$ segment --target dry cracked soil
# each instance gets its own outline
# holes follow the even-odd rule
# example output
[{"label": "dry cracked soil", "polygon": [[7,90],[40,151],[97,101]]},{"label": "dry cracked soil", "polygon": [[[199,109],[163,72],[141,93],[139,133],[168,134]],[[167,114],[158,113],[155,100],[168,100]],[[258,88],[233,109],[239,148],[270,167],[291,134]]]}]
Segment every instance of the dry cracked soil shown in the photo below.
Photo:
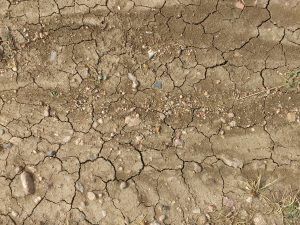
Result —
[{"label": "dry cracked soil", "polygon": [[0,0],[0,224],[7,225],[144,225],[300,225],[300,220],[300,137],[300,0],[78,0]]}]

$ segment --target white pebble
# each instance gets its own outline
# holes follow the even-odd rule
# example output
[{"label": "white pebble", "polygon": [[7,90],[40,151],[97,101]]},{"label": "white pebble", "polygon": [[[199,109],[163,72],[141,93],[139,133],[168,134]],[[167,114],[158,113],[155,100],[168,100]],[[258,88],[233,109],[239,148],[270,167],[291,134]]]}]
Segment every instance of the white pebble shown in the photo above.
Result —
[{"label": "white pebble", "polygon": [[160,222],[164,222],[165,218],[166,220],[166,214],[165,216],[164,214],[160,216],[159,219]]},{"label": "white pebble", "polygon": [[93,192],[88,192],[87,194],[87,198],[92,201],[95,200],[96,196]]},{"label": "white pebble", "polygon": [[35,198],[34,201],[36,204],[40,202],[40,201],[43,199],[39,196]]},{"label": "white pebble", "polygon": [[35,188],[33,176],[31,173],[24,171],[21,175],[20,177],[23,188],[25,194],[28,195],[33,194],[35,192]]},{"label": "white pebble", "polygon": [[84,189],[83,185],[79,182],[78,183],[77,181],[75,186],[78,191],[82,193],[83,193]]},{"label": "white pebble", "polygon": [[127,187],[127,183],[125,182],[121,182],[120,185],[120,189],[125,189]]},{"label": "white pebble", "polygon": [[230,122],[229,123],[230,128],[231,127],[235,127],[236,125],[236,121],[232,121]]},{"label": "white pebble", "polygon": [[234,113],[230,112],[229,114],[228,112],[228,117],[231,118],[233,118],[235,116]]}]

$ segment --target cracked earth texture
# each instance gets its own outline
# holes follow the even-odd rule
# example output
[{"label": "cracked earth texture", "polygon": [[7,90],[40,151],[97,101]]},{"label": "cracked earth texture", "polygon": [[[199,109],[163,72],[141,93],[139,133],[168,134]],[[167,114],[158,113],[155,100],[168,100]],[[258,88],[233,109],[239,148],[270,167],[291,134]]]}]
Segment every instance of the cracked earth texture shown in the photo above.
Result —
[{"label": "cracked earth texture", "polygon": [[[217,222],[218,213],[225,209],[236,215],[236,219],[244,224],[265,225],[278,225],[286,223],[279,211],[270,211],[270,202],[260,196],[255,196],[247,189],[246,182],[256,180],[260,174],[262,185],[271,184],[261,192],[270,199],[272,193],[289,189],[296,190],[300,188],[300,125],[299,120],[300,100],[299,91],[284,86],[289,73],[300,68],[300,0],[245,0],[245,4],[230,0],[0,0],[1,33],[0,62],[0,224],[45,225],[101,224],[105,225],[146,224],[183,224],[190,225],[227,224],[227,221]],[[25,194],[21,178],[25,170],[33,178],[34,188],[33,193]]]}]

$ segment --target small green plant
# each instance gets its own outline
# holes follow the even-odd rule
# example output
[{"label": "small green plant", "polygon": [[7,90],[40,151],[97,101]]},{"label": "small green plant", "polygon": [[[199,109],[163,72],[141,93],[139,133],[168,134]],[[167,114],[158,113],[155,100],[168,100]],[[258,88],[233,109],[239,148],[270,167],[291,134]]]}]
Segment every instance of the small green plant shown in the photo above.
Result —
[{"label": "small green plant", "polygon": [[270,205],[272,205],[274,210],[282,214],[283,220],[285,225],[297,225],[300,220],[300,200],[299,191],[294,191],[290,188],[289,190],[273,192],[271,197],[270,200]]}]

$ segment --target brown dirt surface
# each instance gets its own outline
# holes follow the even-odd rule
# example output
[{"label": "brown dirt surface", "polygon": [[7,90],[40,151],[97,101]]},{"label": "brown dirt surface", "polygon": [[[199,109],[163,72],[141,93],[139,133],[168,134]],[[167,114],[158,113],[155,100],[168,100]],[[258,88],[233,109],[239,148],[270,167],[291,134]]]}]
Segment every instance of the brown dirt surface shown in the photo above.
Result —
[{"label": "brown dirt surface", "polygon": [[300,225],[300,10],[300,0],[9,0],[0,0],[0,225],[165,225]]}]

